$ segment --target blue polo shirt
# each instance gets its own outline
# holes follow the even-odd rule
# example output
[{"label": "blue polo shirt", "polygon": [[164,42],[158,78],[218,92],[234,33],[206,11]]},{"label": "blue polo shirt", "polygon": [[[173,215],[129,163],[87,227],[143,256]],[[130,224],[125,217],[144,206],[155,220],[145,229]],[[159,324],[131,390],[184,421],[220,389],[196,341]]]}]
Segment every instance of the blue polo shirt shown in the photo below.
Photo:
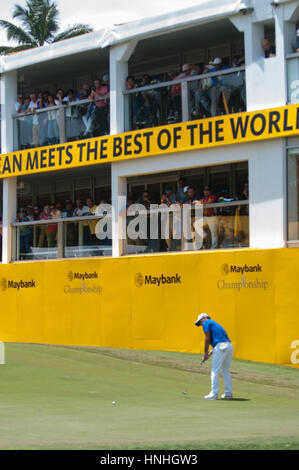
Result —
[{"label": "blue polo shirt", "polygon": [[208,320],[204,321],[202,325],[205,333],[210,331],[211,338],[211,342],[213,348],[217,343],[228,341],[231,342],[227,335],[223,327],[219,324],[212,320],[208,319]]}]

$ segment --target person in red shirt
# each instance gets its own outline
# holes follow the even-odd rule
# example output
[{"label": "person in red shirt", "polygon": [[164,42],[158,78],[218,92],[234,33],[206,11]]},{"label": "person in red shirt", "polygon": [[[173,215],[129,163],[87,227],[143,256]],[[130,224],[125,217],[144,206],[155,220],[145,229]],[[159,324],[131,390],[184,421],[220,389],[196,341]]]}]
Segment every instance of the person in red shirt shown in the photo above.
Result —
[{"label": "person in red shirt", "polygon": [[109,76],[104,74],[102,81],[97,78],[94,82],[94,87],[91,92],[89,99],[95,101],[95,111],[94,109],[95,117],[95,124],[94,137],[105,135],[109,133],[108,125],[109,103]]},{"label": "person in red shirt", "polygon": [[[203,214],[204,216],[203,225],[208,226],[211,234],[211,249],[216,249],[218,246],[218,222],[215,210],[215,208],[204,208]],[[204,204],[212,204],[217,202],[217,196],[213,195],[210,187],[205,185],[203,192],[204,197],[200,200]]]}]

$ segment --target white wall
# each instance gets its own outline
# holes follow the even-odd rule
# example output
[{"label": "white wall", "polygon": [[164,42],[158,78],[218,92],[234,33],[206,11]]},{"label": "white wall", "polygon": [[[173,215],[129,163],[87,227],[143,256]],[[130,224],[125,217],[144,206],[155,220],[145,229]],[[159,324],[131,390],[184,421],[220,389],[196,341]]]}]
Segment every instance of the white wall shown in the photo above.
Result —
[{"label": "white wall", "polygon": [[[17,94],[17,76],[16,72],[2,74],[1,81],[1,101],[2,105],[1,126],[2,154],[13,151],[13,124],[12,113],[14,113],[14,103],[16,102]],[[17,196],[17,188],[16,190],[17,181],[16,177],[3,179],[3,209],[2,222],[3,226],[2,233],[2,263],[9,263],[12,258],[12,231],[10,223],[16,218]]]},{"label": "white wall", "polygon": [[[235,16],[230,18],[231,22],[241,31],[244,32],[245,58],[246,66],[246,88],[247,110],[250,111],[275,107],[278,106],[284,106],[287,102],[287,85],[286,54],[292,52],[292,48],[295,43],[295,37],[296,33],[295,29],[294,14],[299,5],[297,1],[289,2],[285,5],[273,6],[271,2],[262,2],[255,0],[251,3],[255,10],[251,14],[247,14],[243,16]],[[264,38],[264,26],[271,19],[275,25],[275,35],[276,57],[264,58],[264,52],[260,44]]]}]

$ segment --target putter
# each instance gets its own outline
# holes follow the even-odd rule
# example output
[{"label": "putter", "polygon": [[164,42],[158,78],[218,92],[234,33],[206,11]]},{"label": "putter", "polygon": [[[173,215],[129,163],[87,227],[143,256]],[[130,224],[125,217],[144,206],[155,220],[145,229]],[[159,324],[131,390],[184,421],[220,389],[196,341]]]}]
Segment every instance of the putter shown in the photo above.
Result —
[{"label": "putter", "polygon": [[182,392],[182,394],[186,396],[186,394],[187,396],[190,388],[190,387],[192,384],[194,380],[197,373],[199,373],[200,370],[204,362],[204,361],[203,359],[200,363],[198,370],[196,370],[193,374],[189,383],[185,391]]}]

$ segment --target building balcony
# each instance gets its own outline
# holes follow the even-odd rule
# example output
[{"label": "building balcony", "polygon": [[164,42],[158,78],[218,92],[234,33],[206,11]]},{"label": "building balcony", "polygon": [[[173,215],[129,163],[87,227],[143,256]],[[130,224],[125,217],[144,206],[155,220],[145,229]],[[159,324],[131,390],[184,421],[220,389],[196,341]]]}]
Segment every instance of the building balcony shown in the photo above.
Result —
[{"label": "building balcony", "polygon": [[125,90],[124,93],[126,101],[125,112],[125,119],[126,131],[193,120],[238,112],[246,111],[246,98],[245,67],[237,67],[233,68],[224,68],[220,71],[200,74],[184,78],[171,80],[166,82],[152,83],[148,85]]}]

